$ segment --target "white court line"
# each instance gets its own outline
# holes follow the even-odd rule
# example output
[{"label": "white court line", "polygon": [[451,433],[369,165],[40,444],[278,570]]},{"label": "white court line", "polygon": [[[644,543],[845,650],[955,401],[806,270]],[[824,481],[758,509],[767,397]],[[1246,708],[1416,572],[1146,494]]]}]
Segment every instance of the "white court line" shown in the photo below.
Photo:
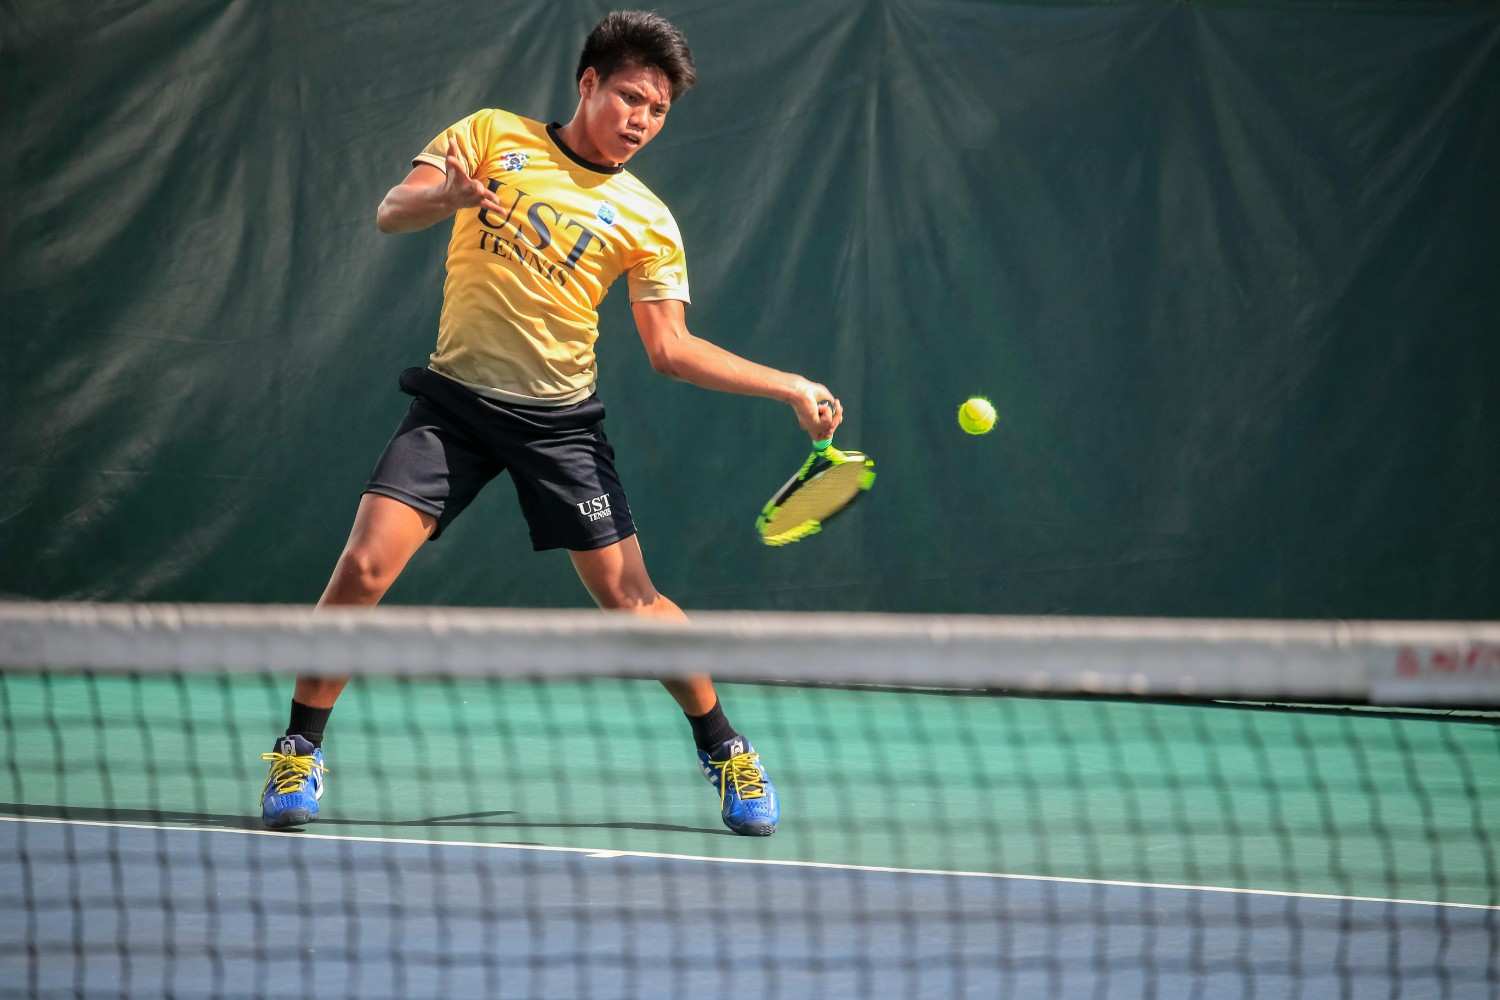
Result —
[{"label": "white court line", "polygon": [[1200,892],[1348,902],[1379,903],[1499,911],[1500,905],[1294,892],[1262,889],[1108,880],[1024,874],[890,867],[790,860],[720,857],[640,851],[486,842],[374,837],[175,825],[158,825],[103,821],[86,821],[33,817],[0,816],[4,822],[278,837],[312,840],[423,846],[456,847],[579,854],[596,859],[636,858],[878,873],[957,877]]}]

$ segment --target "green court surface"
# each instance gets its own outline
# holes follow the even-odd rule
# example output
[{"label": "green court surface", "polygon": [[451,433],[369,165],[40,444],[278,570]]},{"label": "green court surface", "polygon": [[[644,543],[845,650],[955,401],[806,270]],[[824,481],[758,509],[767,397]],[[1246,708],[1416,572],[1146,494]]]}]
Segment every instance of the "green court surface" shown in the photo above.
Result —
[{"label": "green court surface", "polygon": [[[782,829],[771,839],[734,838],[718,823],[716,795],[698,771],[687,724],[661,687],[641,680],[540,683],[371,679],[354,681],[334,712],[325,743],[330,774],[316,833],[353,837],[546,845],[552,847],[1197,886],[1491,905],[1500,903],[1500,726],[1428,716],[765,685],[723,685],[721,698],[732,720],[757,746],[783,797]],[[92,822],[256,829],[264,766],[258,758],[284,726],[291,682],[281,677],[49,677],[12,673],[0,678],[10,766],[0,773],[4,814]]]}]

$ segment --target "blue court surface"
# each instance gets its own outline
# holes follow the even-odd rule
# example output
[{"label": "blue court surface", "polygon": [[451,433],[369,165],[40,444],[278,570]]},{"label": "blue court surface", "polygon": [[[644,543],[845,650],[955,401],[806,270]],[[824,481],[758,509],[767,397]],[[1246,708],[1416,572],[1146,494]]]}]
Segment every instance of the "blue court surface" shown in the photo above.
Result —
[{"label": "blue court surface", "polygon": [[[5,885],[0,941],[36,943],[28,982],[13,976],[4,986],[9,995],[488,997],[647,997],[724,995],[810,997],[1411,997],[1492,998],[1499,922],[1495,908],[1390,902],[706,858],[642,856],[576,849],[258,833],[249,830],[131,827],[41,820],[0,822],[0,884]],[[24,964],[10,943],[5,965],[18,973]]]},{"label": "blue court surface", "polygon": [[772,838],[737,838],[724,829],[680,715],[654,682],[361,681],[341,703],[328,737],[330,778],[319,819],[304,832],[266,833],[259,822],[262,754],[285,723],[286,689],[280,678],[60,676],[0,673],[9,766],[0,778],[0,992],[21,996],[512,997],[516,998],[741,997],[1433,998],[1492,1000],[1500,979],[1500,726],[1410,715],[730,684],[723,695],[771,769],[783,802],[782,826]]}]

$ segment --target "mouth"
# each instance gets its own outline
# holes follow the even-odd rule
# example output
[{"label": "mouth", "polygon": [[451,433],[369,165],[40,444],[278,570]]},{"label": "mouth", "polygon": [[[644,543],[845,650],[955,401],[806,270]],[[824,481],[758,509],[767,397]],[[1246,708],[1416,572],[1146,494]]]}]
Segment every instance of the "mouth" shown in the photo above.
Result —
[{"label": "mouth", "polygon": [[629,149],[637,149],[642,145],[642,141],[641,137],[632,133],[621,133],[620,138]]}]

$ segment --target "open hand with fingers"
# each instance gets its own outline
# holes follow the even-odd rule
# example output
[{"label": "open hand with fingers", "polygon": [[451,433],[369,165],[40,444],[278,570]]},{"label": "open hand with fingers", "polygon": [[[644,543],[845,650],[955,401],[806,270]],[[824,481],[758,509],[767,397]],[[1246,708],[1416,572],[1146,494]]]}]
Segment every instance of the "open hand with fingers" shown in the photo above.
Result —
[{"label": "open hand with fingers", "polygon": [[469,174],[460,154],[460,148],[456,140],[450,137],[445,157],[445,179],[439,194],[440,199],[453,213],[465,208],[478,206],[496,211],[504,211],[498,200],[485,183]]}]

